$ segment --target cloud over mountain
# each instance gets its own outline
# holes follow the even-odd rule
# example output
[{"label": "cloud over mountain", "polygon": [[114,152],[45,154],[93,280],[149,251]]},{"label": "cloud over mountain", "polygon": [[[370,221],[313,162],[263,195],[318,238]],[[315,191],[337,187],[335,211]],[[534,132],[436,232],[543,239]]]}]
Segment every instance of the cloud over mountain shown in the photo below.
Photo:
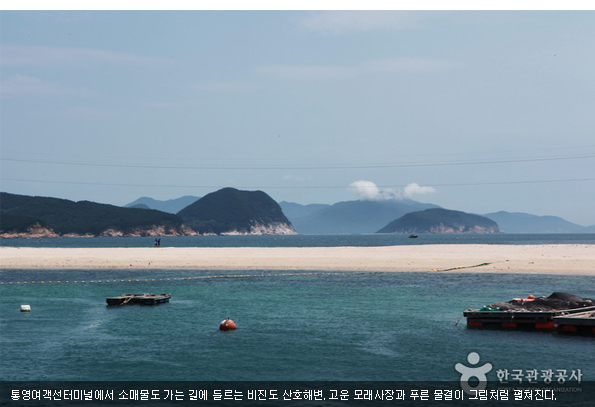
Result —
[{"label": "cloud over mountain", "polygon": [[405,187],[404,192],[404,196],[411,199],[413,196],[420,195],[435,193],[437,192],[436,189],[430,186],[420,186],[419,184],[415,183],[410,183]]},{"label": "cloud over mountain", "polygon": [[392,188],[378,187],[374,182],[365,180],[360,180],[352,183],[349,186],[350,191],[363,200],[394,200],[411,199],[415,196],[428,194],[437,192],[435,188],[428,186],[421,186],[416,183],[411,183],[406,186],[403,191],[400,191]]}]

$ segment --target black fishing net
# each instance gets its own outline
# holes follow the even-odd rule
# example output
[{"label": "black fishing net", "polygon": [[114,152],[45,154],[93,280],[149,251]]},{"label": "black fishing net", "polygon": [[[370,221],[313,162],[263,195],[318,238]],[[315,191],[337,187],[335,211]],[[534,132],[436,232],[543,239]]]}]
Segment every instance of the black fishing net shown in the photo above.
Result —
[{"label": "black fishing net", "polygon": [[555,292],[547,297],[516,299],[506,302],[498,302],[488,305],[492,309],[497,309],[501,311],[545,311],[564,310],[588,307],[595,307],[595,300],[581,297],[572,294],[559,292]]}]

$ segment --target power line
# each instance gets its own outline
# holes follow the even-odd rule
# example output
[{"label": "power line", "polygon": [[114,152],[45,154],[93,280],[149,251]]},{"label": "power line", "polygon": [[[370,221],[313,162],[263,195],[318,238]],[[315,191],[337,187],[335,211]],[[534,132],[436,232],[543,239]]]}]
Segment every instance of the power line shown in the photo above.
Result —
[{"label": "power line", "polygon": [[193,166],[166,165],[152,164],[120,164],[98,163],[42,160],[1,158],[0,161],[61,165],[101,167],[126,168],[159,169],[202,170],[332,170],[355,169],[371,169],[394,168],[417,167],[454,166],[497,164],[569,160],[595,158],[595,154],[547,157],[489,160],[462,161],[442,162],[410,163],[374,164],[350,165],[301,166],[219,166],[215,165]]},{"label": "power line", "polygon": [[[209,188],[213,189],[222,188],[222,185],[184,185],[162,184],[142,184],[122,183],[118,184],[112,183],[85,182],[67,181],[34,180],[30,179],[0,178],[0,181],[27,182],[56,184],[79,185],[102,186],[129,187],[172,188]],[[499,185],[532,184],[554,183],[571,182],[586,182],[595,181],[595,178],[576,178],[572,179],[529,180],[521,181],[507,181],[485,182],[461,183],[425,184],[434,187],[478,186]],[[308,186],[280,186],[241,186],[241,188],[256,189],[343,189],[348,187],[348,185]],[[376,185],[380,188],[404,188],[408,185]]]},{"label": "power line", "polygon": [[[516,154],[529,152],[534,153],[538,152],[555,151],[560,154],[562,150],[578,150],[584,153],[595,148],[595,144],[587,145],[575,145],[551,147],[533,147],[529,148],[500,150],[491,149],[487,150],[463,151],[454,153],[450,152],[433,153],[427,152],[419,153],[391,152],[391,159],[396,160],[396,159],[424,157],[424,160],[431,156],[436,158],[446,156],[451,157],[459,155],[472,156],[476,157],[491,154],[515,153]],[[65,157],[76,157],[76,159],[93,159],[98,156],[95,154],[88,154],[84,155],[80,154],[50,154],[47,152],[39,153],[23,150],[12,150],[4,149],[3,153],[8,156],[12,155],[29,157],[28,159],[35,155],[43,157],[44,160],[51,160],[48,157],[52,155],[58,159],[63,159],[70,162],[71,158]],[[117,156],[111,153],[110,157],[128,160],[132,158],[151,162],[157,160],[195,160],[196,157],[185,157],[179,154],[174,157],[154,156],[125,154]],[[299,158],[308,160],[317,159],[321,159],[328,160],[328,155],[315,157],[309,154]],[[353,157],[342,156],[344,162],[346,160],[351,161]],[[373,158],[368,157],[367,160],[378,160],[377,152]],[[257,158],[248,158],[249,161],[262,161]],[[358,153],[357,158],[363,158]],[[226,159],[220,157],[219,160]],[[293,157],[294,159],[299,157]]]}]

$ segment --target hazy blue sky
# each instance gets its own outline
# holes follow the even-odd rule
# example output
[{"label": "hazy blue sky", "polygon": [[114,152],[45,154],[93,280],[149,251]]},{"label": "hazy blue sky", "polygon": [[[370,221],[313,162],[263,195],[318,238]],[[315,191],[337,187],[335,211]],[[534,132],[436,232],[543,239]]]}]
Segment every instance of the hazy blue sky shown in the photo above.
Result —
[{"label": "hazy blue sky", "polygon": [[279,202],[328,203],[362,198],[397,199],[404,197],[480,214],[501,210],[560,216],[582,225],[595,225],[595,13],[571,11],[488,12],[430,11],[374,12],[240,11],[22,12],[4,11],[0,13],[1,62],[1,190],[21,194],[50,196],[123,205],[143,195],[163,200],[188,195],[201,196],[226,186],[266,192]]}]

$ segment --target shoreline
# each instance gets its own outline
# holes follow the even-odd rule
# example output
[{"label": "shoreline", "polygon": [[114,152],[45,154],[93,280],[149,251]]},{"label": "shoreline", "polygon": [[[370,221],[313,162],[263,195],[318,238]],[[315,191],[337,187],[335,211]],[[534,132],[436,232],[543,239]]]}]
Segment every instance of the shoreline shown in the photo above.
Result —
[{"label": "shoreline", "polygon": [[54,248],[0,247],[0,269],[146,269],[253,270],[310,270],[333,271],[427,271],[493,273],[515,273],[595,275],[595,245],[584,244],[512,245],[473,244],[361,247],[241,247],[194,248],[182,247],[138,248]]}]

